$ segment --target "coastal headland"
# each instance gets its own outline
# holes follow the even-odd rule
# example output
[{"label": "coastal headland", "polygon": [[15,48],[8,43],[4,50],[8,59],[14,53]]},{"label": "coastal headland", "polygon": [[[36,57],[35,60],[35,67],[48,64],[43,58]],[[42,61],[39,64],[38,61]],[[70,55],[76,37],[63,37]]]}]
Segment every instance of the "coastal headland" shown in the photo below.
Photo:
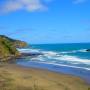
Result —
[{"label": "coastal headland", "polygon": [[[26,43],[21,41],[12,39],[2,35],[0,37],[0,90],[90,90],[90,85],[89,85],[83,80],[78,77],[72,76],[73,75],[69,75],[53,72],[46,70],[34,68],[30,68],[22,66],[17,65],[15,64],[11,64],[4,61],[8,61],[12,60],[12,56],[14,58],[20,57],[18,56],[22,56],[18,50],[17,49],[17,48],[21,48],[27,45]],[[27,56],[29,54],[23,54]],[[29,55],[31,55],[30,53]]]}]

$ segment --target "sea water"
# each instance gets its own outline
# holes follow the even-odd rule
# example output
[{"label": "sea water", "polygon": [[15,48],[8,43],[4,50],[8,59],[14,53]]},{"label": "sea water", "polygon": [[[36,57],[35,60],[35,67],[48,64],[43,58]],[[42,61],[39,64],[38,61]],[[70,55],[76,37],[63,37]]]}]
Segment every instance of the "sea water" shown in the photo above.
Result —
[{"label": "sea water", "polygon": [[90,81],[90,52],[87,52],[86,49],[90,49],[90,43],[74,43],[70,44],[37,44],[28,46],[27,48],[19,49],[20,52],[28,53],[32,53],[32,52],[36,53],[40,53],[42,54],[34,57],[29,57],[25,59],[21,60],[18,60],[17,64],[18,64],[30,67],[41,68],[48,69],[53,71],[65,73],[74,75],[79,76]]}]

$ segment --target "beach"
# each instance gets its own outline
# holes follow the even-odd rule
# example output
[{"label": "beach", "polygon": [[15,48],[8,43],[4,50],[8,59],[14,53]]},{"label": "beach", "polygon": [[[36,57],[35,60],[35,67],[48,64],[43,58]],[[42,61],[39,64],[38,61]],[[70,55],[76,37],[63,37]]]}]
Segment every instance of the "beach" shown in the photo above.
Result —
[{"label": "beach", "polygon": [[90,90],[90,0],[0,0],[0,90]]},{"label": "beach", "polygon": [[[90,52],[86,52],[87,48],[90,48],[90,43],[76,43],[71,44],[45,44],[29,45],[28,47],[20,49],[18,49],[21,53],[25,53],[26,56],[24,58],[18,59],[17,58],[16,64],[21,65],[26,67],[30,67],[37,68],[45,69],[56,72],[61,73],[67,74],[79,77],[86,81],[88,83],[90,83]],[[32,54],[34,55],[31,55]]]},{"label": "beach", "polygon": [[86,84],[84,80],[83,80],[78,77],[77,77],[70,75],[58,73],[50,71],[44,69],[30,68],[14,64],[7,64],[3,63],[5,64],[0,64],[0,90],[90,90],[90,85]]}]

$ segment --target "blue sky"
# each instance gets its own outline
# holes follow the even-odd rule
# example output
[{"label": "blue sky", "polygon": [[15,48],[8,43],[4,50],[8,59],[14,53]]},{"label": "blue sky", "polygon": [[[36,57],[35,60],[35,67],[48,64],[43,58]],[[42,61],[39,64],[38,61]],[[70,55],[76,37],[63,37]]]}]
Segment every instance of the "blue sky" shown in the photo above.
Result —
[{"label": "blue sky", "polygon": [[90,0],[0,0],[0,34],[3,34],[13,38],[22,40],[27,41],[27,42],[32,44],[33,43],[75,43],[86,42],[90,42]]}]

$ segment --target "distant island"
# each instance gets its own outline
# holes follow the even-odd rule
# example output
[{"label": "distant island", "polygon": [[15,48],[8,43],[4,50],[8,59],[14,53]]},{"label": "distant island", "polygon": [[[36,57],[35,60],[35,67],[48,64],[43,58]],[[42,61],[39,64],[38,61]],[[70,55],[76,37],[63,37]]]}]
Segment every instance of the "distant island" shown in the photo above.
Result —
[{"label": "distant island", "polygon": [[19,50],[18,52],[17,48],[22,48],[28,45],[27,44],[27,43],[23,41],[12,39],[4,35],[0,35],[0,61],[6,61],[13,58],[19,57],[20,55]]}]

